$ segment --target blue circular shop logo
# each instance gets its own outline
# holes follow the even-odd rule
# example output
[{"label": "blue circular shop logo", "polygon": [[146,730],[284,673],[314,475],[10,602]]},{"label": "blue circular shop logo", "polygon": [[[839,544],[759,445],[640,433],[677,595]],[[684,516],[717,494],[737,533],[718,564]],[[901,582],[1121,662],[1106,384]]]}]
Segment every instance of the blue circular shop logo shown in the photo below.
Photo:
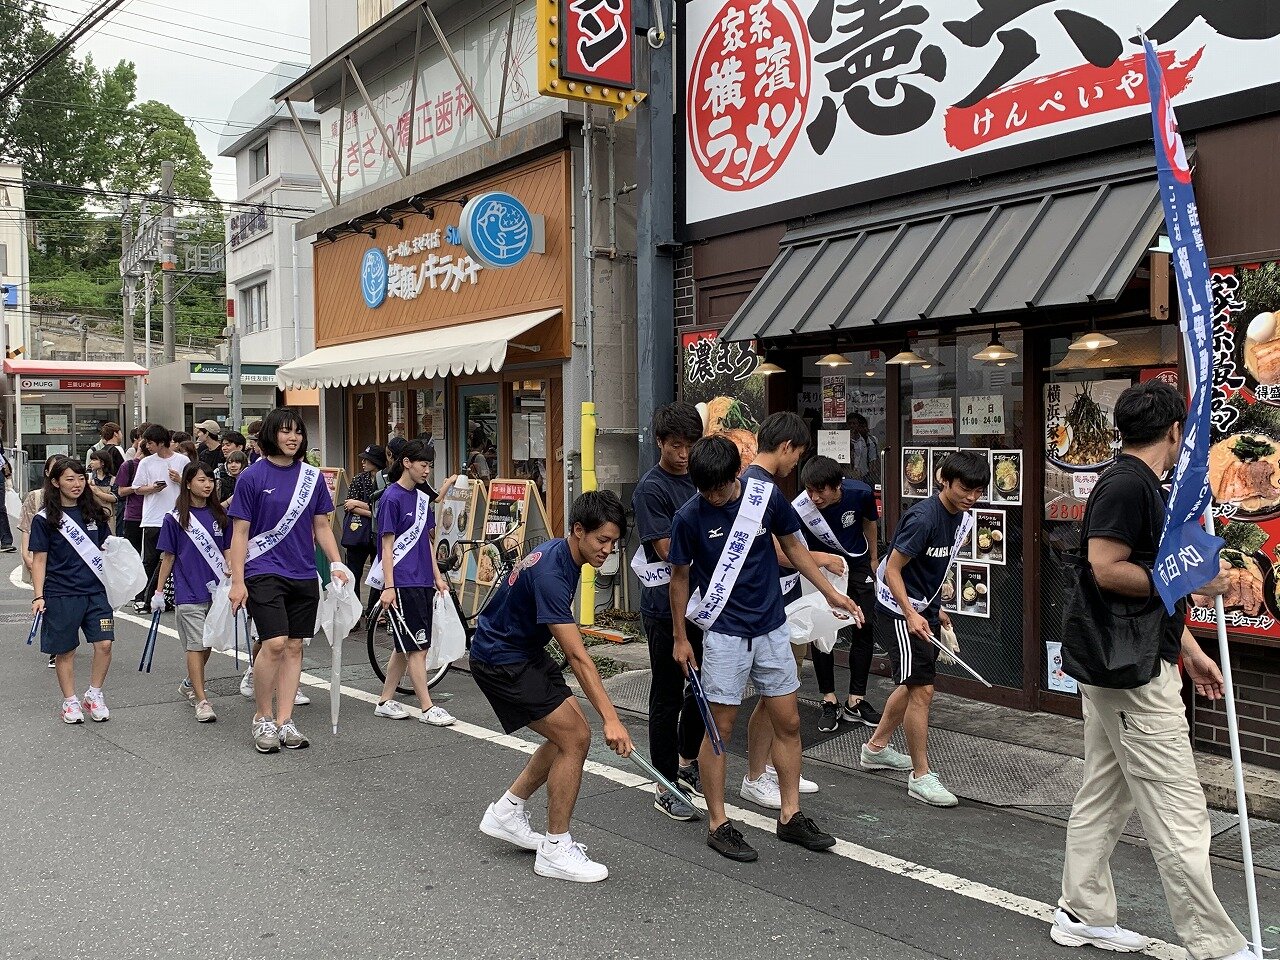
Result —
[{"label": "blue circular shop logo", "polygon": [[511,194],[495,191],[483,193],[471,198],[463,209],[460,230],[463,248],[476,260],[487,267],[502,268],[515,266],[524,259],[532,249],[534,234],[533,219],[526,207]]},{"label": "blue circular shop logo", "polygon": [[386,299],[388,272],[388,263],[386,255],[380,248],[370,248],[364,255],[361,263],[360,286],[364,301],[369,308],[378,308]]}]

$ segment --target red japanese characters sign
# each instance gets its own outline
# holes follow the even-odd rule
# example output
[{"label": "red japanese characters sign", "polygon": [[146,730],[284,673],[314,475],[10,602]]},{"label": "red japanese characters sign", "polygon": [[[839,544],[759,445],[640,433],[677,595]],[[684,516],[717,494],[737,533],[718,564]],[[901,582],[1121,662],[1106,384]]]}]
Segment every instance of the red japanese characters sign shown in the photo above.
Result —
[{"label": "red japanese characters sign", "polygon": [[1143,32],[1156,44],[1173,106],[1187,130],[1269,112],[1280,89],[1280,21],[1273,0],[1122,0],[1085,4],[1061,0],[690,0],[682,7],[687,98],[686,216],[695,237],[713,235],[718,221],[732,216],[734,228],[798,216],[1150,138],[1150,105],[1138,35]]},{"label": "red japanese characters sign", "polygon": [[632,0],[560,0],[560,60],[559,71],[561,76],[621,89],[634,89]]},{"label": "red japanese characters sign", "polygon": [[687,109],[689,150],[702,177],[724,190],[744,191],[765,182],[780,169],[797,138],[808,105],[810,84],[810,54],[807,30],[798,7],[790,0],[732,0],[725,4],[702,37],[689,76]]}]

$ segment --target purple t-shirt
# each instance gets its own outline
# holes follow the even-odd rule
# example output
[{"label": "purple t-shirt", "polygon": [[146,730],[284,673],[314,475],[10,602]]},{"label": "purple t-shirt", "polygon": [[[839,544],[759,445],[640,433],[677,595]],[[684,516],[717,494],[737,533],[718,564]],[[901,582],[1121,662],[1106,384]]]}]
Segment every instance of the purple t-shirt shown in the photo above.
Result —
[{"label": "purple t-shirt", "polygon": [[[218,582],[222,575],[213,569],[205,555],[179,525],[177,517],[170,514],[164,517],[158,540],[158,550],[175,556],[173,571],[175,603],[180,604],[203,604],[211,602],[212,597],[208,585],[210,581]],[[191,509],[190,516],[209,533],[210,538],[220,551],[225,551],[230,545],[230,528],[224,529],[218,524],[209,507]]]},{"label": "purple t-shirt", "polygon": [[[249,521],[249,539],[274,530],[291,507],[302,467],[300,461],[281,468],[264,457],[247,467],[238,477],[234,496],[228,512],[232,518]],[[245,563],[245,577],[271,574],[294,580],[311,580],[317,576],[312,518],[333,512],[334,506],[323,476],[316,469],[314,489],[301,515],[285,537],[268,551]]]},{"label": "purple t-shirt", "polygon": [[[407,490],[397,482],[387,487],[378,504],[378,557],[382,556],[382,536],[389,533],[398,537],[413,526],[418,496],[425,496],[416,489]],[[418,542],[396,565],[391,581],[395,587],[434,587],[435,581],[431,558],[432,554],[432,534],[435,524],[434,510],[428,507],[426,526]]]},{"label": "purple t-shirt", "polygon": [[[141,522],[143,509],[143,496],[136,494],[131,494],[126,497],[123,519],[127,521]],[[136,458],[124,461],[116,477],[116,486],[132,486],[140,460]]]}]

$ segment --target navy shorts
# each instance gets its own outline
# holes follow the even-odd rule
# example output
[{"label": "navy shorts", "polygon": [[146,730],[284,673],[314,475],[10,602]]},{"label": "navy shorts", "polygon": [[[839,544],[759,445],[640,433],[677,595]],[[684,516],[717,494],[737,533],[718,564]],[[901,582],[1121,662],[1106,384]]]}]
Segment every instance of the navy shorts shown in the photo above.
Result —
[{"label": "navy shorts", "polygon": [[410,586],[395,588],[396,605],[399,615],[388,614],[396,649],[402,653],[424,652],[429,649],[431,642],[433,602],[438,591],[431,587]]},{"label": "navy shorts", "polygon": [[47,655],[64,654],[75,650],[79,643],[79,634],[83,632],[86,642],[93,643],[114,640],[114,614],[104,592],[70,597],[47,597],[40,643],[41,652]]},{"label": "navy shorts", "polygon": [[263,641],[280,637],[309,639],[313,636],[319,600],[319,581],[315,578],[296,580],[273,574],[261,574],[246,579],[248,611],[257,630],[257,637]]}]

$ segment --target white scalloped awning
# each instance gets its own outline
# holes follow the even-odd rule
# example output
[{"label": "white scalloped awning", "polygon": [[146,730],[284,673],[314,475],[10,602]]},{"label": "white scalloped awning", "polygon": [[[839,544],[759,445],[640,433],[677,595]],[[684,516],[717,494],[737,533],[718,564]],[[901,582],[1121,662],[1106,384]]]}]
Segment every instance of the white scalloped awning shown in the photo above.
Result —
[{"label": "white scalloped awning", "polygon": [[559,315],[560,310],[552,309],[424,331],[321,348],[279,367],[275,374],[281,388],[334,387],[500,370],[505,362],[508,345],[512,339]]}]

